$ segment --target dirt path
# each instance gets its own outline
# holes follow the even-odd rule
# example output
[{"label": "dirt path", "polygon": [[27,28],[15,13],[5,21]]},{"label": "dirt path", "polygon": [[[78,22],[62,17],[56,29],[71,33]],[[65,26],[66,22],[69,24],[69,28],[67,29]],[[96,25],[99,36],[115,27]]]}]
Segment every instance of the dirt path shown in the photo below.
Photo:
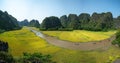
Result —
[{"label": "dirt path", "polygon": [[82,50],[97,50],[97,49],[101,50],[105,50],[109,48],[112,44],[110,43],[115,39],[115,35],[107,39],[96,42],[92,42],[80,43],[75,43],[67,41],[60,40],[54,37],[49,36],[44,34],[39,31],[33,30],[31,28],[31,31],[35,33],[37,36],[41,37],[47,41],[48,43],[61,47],[69,49]]}]

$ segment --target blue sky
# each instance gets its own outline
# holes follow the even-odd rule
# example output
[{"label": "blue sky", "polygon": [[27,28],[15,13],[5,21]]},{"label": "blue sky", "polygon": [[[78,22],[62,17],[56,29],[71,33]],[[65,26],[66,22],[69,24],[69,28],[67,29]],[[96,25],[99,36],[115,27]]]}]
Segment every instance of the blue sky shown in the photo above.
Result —
[{"label": "blue sky", "polygon": [[97,13],[106,12],[112,12],[114,17],[116,17],[120,15],[120,0],[0,0],[0,10],[4,11],[8,11],[8,13],[12,15],[18,19],[20,21],[26,19],[30,20],[33,19],[37,19],[41,22],[45,17],[53,16],[57,16],[59,17],[63,15],[67,15],[71,13],[71,14],[75,14],[79,15],[81,13],[87,13],[92,14],[94,12],[99,12]]}]

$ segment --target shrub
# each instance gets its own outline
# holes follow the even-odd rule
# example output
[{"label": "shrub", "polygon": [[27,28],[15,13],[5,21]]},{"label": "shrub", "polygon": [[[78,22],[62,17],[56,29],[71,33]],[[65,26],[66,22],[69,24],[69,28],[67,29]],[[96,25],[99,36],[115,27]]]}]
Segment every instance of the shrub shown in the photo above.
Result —
[{"label": "shrub", "polygon": [[57,30],[62,31],[73,31],[73,28],[60,28]]},{"label": "shrub", "polygon": [[8,49],[8,43],[3,41],[0,41],[0,51],[6,51],[7,53]]},{"label": "shrub", "polygon": [[21,63],[56,63],[52,61],[51,60],[51,56],[49,55],[44,55],[40,53],[32,53],[34,54],[27,53],[23,53],[23,56],[20,60]]},{"label": "shrub", "polygon": [[5,31],[5,30],[0,29],[0,33],[6,32]]},{"label": "shrub", "polygon": [[116,34],[116,38],[117,39],[113,40],[112,44],[114,45],[118,45],[120,48],[120,29]]},{"label": "shrub", "polygon": [[15,63],[15,61],[12,55],[7,53],[8,52],[0,52],[0,63]]}]

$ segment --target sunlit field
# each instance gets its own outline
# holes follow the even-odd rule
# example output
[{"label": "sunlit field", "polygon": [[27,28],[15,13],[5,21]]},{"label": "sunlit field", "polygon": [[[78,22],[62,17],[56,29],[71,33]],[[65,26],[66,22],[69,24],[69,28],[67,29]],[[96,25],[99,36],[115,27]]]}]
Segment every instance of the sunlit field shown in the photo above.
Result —
[{"label": "sunlit field", "polygon": [[[45,54],[49,54],[52,55],[52,60],[57,62],[58,63],[103,63],[107,62],[111,60],[113,60],[118,56],[120,56],[120,49],[114,46],[111,46],[108,50],[104,50],[106,51],[100,49],[92,51],[87,51],[75,50],[71,50],[63,48],[62,48],[49,44],[43,39],[39,37],[35,36],[36,35],[32,32],[26,27],[25,27],[21,30],[11,31],[0,34],[0,40],[7,41],[9,44],[9,53],[10,53],[15,57],[19,57],[21,56],[23,52],[27,52],[31,53],[38,52]],[[105,36],[104,37],[104,38],[108,38],[110,36],[115,33],[115,31],[103,32],[98,32],[94,33],[92,32],[88,33],[89,31],[83,31],[83,33],[83,34],[87,33],[90,35],[91,34],[92,36],[91,37],[96,35],[97,36],[94,38],[101,39],[96,37],[98,37]],[[46,33],[50,33],[54,35],[56,36],[57,35],[61,35],[59,34],[66,36],[72,37],[72,33],[74,37],[74,34],[76,34],[75,37],[76,36],[81,35],[84,37],[81,32],[82,32],[82,31],[65,32],[62,32],[63,33],[61,34],[62,33],[60,32],[53,31],[56,33],[53,34],[54,33],[50,31],[48,32],[44,32]],[[98,33],[100,35],[98,36],[97,35]],[[77,35],[77,32],[79,34]],[[71,34],[71,35],[67,35],[70,34]],[[101,35],[102,34],[104,35]]]},{"label": "sunlit field", "polygon": [[73,31],[43,31],[43,33],[48,35],[56,37],[62,40],[65,40],[73,42],[85,42],[96,41],[103,40],[109,38],[114,34],[117,32],[115,31],[101,32],[90,31],[80,30],[77,30]]}]

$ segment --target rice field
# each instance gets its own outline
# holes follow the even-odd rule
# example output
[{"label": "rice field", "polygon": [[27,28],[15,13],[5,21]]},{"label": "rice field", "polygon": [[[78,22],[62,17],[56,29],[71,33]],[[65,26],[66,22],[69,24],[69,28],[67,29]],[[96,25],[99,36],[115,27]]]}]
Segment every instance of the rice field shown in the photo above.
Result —
[{"label": "rice field", "polygon": [[[111,60],[112,61],[116,59],[116,57],[120,56],[120,49],[118,47],[112,46],[107,50],[103,50],[99,49],[100,50],[85,51],[77,50],[73,50],[62,48],[49,44],[43,39],[39,37],[35,36],[35,34],[30,31],[27,27],[22,28],[24,29],[19,30],[11,31],[0,34],[0,40],[2,40],[8,42],[9,46],[9,53],[10,53],[15,57],[19,57],[21,56],[23,52],[27,52],[31,53],[38,52],[45,54],[49,54],[52,55],[52,60],[57,62],[58,63],[105,63]],[[109,36],[109,33],[113,33],[111,32],[108,33]]]},{"label": "rice field", "polygon": [[65,40],[73,42],[85,42],[98,41],[103,40],[109,38],[114,34],[117,32],[115,31],[101,32],[90,31],[82,30],[75,30],[73,31],[42,31],[43,33],[48,35],[51,36],[59,38],[57,39]]}]

